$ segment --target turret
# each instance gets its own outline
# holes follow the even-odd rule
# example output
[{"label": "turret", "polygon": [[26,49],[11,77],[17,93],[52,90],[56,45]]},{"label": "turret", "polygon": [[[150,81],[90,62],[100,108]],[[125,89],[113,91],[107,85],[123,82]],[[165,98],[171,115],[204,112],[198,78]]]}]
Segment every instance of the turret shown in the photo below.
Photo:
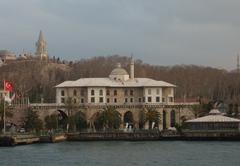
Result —
[{"label": "turret", "polygon": [[37,57],[41,59],[42,61],[43,59],[47,60],[48,58],[47,48],[46,47],[47,45],[45,41],[41,30],[39,36],[37,43],[36,41],[36,53],[35,53]]},{"label": "turret", "polygon": [[130,79],[134,79],[134,60],[135,59],[131,58],[130,67]]}]

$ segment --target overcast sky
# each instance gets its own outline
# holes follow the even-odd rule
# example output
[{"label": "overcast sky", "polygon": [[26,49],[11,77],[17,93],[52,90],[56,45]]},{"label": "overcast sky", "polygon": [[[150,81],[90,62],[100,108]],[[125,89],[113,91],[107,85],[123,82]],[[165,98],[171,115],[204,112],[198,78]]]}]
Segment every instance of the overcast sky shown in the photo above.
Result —
[{"label": "overcast sky", "polygon": [[124,0],[0,0],[0,49],[8,49],[18,54],[24,49],[29,52],[34,52],[35,48],[35,43],[38,37],[39,32],[41,29],[48,44],[48,49],[50,56],[58,56],[65,59],[74,60],[96,56],[105,56],[115,54],[130,56],[132,53],[136,59],[141,59],[146,63],[163,65],[186,64],[194,64],[217,67],[221,68],[232,69],[236,67],[236,55],[240,48],[240,0]]}]

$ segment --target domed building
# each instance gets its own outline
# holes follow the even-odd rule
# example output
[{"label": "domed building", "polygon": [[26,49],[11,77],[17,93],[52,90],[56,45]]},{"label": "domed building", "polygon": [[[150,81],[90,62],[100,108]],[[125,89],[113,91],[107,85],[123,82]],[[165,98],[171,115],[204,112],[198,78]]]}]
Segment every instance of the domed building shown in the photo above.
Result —
[{"label": "domed building", "polygon": [[221,130],[234,130],[239,131],[240,124],[240,120],[222,115],[222,114],[219,110],[215,109],[212,109],[209,113],[209,115],[195,119],[190,120],[186,121],[187,128],[191,130],[204,130],[209,131],[216,130],[214,131]]},{"label": "domed building", "polygon": [[56,86],[56,103],[64,109],[66,105],[67,99],[71,98],[76,106],[82,109],[86,110],[87,119],[91,119],[92,116],[96,113],[103,110],[107,106],[111,106],[116,108],[118,112],[122,115],[122,124],[132,124],[133,127],[138,128],[139,114],[141,110],[146,110],[149,108],[153,108],[157,110],[160,114],[161,119],[160,120],[161,123],[156,123],[154,127],[158,127],[161,129],[166,129],[170,127],[174,127],[175,123],[180,123],[180,116],[181,116],[185,115],[185,111],[188,111],[187,118],[190,114],[191,110],[182,109],[181,114],[177,111],[176,106],[174,102],[174,93],[176,86],[170,83],[164,81],[160,81],[148,78],[136,78],[134,75],[134,61],[135,60],[131,59],[130,64],[130,75],[126,69],[122,68],[119,62],[114,69],[110,72],[109,77],[99,78],[81,78],[77,80],[73,81],[66,81]]}]

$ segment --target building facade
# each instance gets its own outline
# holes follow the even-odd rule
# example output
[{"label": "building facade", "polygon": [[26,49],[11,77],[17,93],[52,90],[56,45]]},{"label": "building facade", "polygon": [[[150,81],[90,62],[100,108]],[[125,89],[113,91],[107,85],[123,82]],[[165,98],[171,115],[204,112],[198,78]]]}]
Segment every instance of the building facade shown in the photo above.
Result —
[{"label": "building facade", "polygon": [[[170,127],[174,127],[175,123],[180,123],[181,116],[191,116],[191,112],[187,109],[183,109],[177,105],[174,101],[174,93],[176,86],[172,84],[167,82],[154,80],[149,78],[135,78],[134,73],[134,62],[135,61],[131,60],[130,65],[130,74],[118,63],[115,69],[113,69],[108,78],[81,78],[75,81],[66,81],[56,86],[56,103],[61,106],[65,106],[69,99],[71,99],[72,103],[79,108],[84,109],[87,115],[87,119],[91,119],[96,112],[102,111],[103,108],[107,106],[111,106],[115,107],[117,111],[121,113],[122,117],[123,127],[125,123],[134,123],[125,121],[125,114],[132,114],[133,119],[134,122],[139,122],[139,114],[140,110],[146,110],[149,108],[155,108],[160,114],[160,123],[158,127],[161,129],[165,129]],[[137,123],[133,127],[138,127]],[[181,115],[179,114],[184,113]]]}]

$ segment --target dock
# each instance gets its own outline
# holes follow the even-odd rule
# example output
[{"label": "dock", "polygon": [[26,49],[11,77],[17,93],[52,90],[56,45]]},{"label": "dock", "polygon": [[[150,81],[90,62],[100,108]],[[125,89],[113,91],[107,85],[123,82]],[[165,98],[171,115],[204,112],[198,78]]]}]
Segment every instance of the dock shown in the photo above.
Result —
[{"label": "dock", "polygon": [[53,143],[62,142],[67,140],[67,138],[65,134],[58,134],[54,135],[50,135],[52,136],[48,135],[44,135],[40,136],[40,143]]},{"label": "dock", "polygon": [[23,145],[37,143],[40,141],[40,138],[34,135],[28,134],[23,134],[19,135],[19,134],[17,135],[1,135],[0,138],[0,146],[8,146]]}]

